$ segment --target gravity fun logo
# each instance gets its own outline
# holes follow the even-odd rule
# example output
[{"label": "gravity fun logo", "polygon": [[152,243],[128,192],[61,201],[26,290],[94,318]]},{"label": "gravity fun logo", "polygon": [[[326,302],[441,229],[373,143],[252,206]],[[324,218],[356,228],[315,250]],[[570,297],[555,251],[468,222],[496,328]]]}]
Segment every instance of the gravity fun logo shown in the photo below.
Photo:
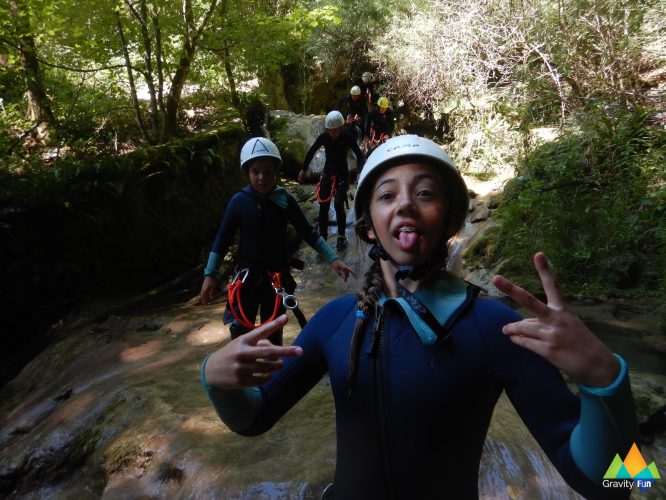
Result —
[{"label": "gravity fun logo", "polygon": [[603,478],[603,486],[611,488],[618,487],[631,489],[634,485],[638,486],[641,490],[645,490],[651,487],[654,480],[661,479],[654,460],[648,466],[635,443],[634,443],[623,462],[618,453],[613,460]]}]

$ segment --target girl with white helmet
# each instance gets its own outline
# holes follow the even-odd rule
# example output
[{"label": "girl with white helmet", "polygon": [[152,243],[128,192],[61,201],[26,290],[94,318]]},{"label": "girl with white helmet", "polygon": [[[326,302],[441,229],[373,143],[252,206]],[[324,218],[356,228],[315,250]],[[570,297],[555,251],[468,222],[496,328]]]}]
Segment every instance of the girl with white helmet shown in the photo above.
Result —
[{"label": "girl with white helmet", "polygon": [[[302,323],[305,318],[299,314],[298,303],[293,295],[296,284],[289,271],[291,261],[289,243],[287,239],[287,224],[291,224],[304,241],[314,248],[332,267],[335,272],[345,281],[350,273],[355,274],[336,254],[308,222],[294,197],[277,184],[277,177],[282,160],[279,152],[273,141],[260,137],[255,137],[246,142],[240,153],[241,170],[249,177],[249,184],[231,198],[214,241],[204,273],[204,280],[200,294],[203,305],[210,303],[217,288],[217,272],[237,232],[240,233],[237,256],[236,276],[229,288],[229,300],[225,314],[225,323],[231,323],[230,328],[232,339],[255,328],[256,315],[260,315],[261,322],[266,322],[283,313],[286,307],[292,309]],[[282,345],[282,333],[279,329],[270,336],[274,345]]]},{"label": "girl with white helmet", "polygon": [[342,127],[345,125],[345,119],[339,111],[335,110],[327,114],[324,121],[326,131],[319,135],[306,154],[302,168],[298,176],[299,182],[303,182],[306,176],[308,167],[316,152],[323,146],[325,152],[326,160],[316,191],[319,204],[318,226],[320,235],[326,240],[328,233],[328,214],[331,202],[333,202],[336,215],[337,229],[337,251],[345,251],[347,244],[345,233],[346,225],[346,217],[345,204],[347,197],[350,178],[347,159],[350,148],[356,157],[358,169],[362,168],[365,162],[365,157],[359,147],[354,136]]},{"label": "girl with white helmet", "polygon": [[[602,480],[617,454],[625,458],[635,438],[636,427],[626,363],[596,338],[566,303],[543,253],[533,258],[547,297],[546,304],[500,275],[492,283],[535,316],[525,320],[501,302],[478,296],[479,289],[445,272],[446,241],[463,226],[469,203],[465,184],[449,156],[434,142],[410,134],[391,138],[371,155],[359,180],[355,204],[358,219],[356,234],[370,245],[371,264],[361,293],[338,298],[319,310],[290,347],[265,346],[261,340],[287,322],[284,316],[210,355],[202,366],[202,381],[220,417],[234,432],[253,436],[266,431],[328,371],[336,407],[338,457],[333,487],[327,489],[328,498],[477,498],[479,465],[489,423],[499,396],[505,391],[522,419],[567,482],[586,498],[626,497],[628,491],[604,489]],[[560,374],[561,370],[579,385],[580,397],[573,396]]]}]

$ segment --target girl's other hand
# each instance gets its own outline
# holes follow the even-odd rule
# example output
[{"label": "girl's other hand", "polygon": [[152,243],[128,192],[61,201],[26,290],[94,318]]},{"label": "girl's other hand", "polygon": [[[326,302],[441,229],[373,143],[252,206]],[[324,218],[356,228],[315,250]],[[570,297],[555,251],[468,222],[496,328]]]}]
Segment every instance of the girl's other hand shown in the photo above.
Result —
[{"label": "girl's other hand", "polygon": [[501,291],[513,299],[521,306],[536,316],[503,326],[503,332],[516,344],[540,355],[578,382],[591,387],[605,387],[613,383],[619,373],[620,367],[619,362],[608,348],[585,325],[565,299],[545,255],[539,251],[534,257],[534,263],[547,298],[546,305],[531,294],[499,274],[493,277],[492,282]]}]

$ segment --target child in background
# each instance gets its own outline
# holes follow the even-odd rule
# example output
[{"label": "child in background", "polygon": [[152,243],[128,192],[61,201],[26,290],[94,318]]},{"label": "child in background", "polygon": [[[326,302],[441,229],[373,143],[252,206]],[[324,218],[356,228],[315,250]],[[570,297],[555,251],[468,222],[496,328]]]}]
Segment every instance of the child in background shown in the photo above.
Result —
[{"label": "child in background", "polygon": [[[277,176],[282,162],[280,154],[274,143],[265,138],[255,137],[246,142],[240,153],[241,170],[249,176],[249,184],[231,198],[214,241],[204,273],[204,279],[200,295],[203,304],[211,303],[217,286],[216,274],[237,232],[240,232],[237,260],[237,275],[242,281],[235,304],[228,304],[225,314],[225,324],[229,322],[232,340],[254,328],[238,318],[246,318],[253,323],[259,311],[262,323],[286,311],[283,303],[277,307],[278,296],[276,288],[281,288],[288,294],[293,294],[296,284],[289,271],[290,255],[287,237],[287,223],[291,224],[300,236],[324,258],[345,282],[350,274],[355,275],[354,271],[346,265],[308,222],[294,197],[277,185]],[[269,338],[276,345],[282,345],[282,330],[276,330]]]}]

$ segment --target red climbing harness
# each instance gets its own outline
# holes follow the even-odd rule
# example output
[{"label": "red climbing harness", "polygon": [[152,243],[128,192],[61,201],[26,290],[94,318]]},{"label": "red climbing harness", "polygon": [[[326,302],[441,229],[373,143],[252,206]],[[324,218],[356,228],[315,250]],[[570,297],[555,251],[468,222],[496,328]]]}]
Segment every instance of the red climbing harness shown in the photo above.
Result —
[{"label": "red climbing harness", "polygon": [[319,203],[329,203],[333,197],[335,193],[336,187],[336,176],[330,176],[331,182],[331,189],[329,197],[326,199],[322,199],[320,195],[321,185],[322,180],[323,176],[317,184],[315,188],[315,194],[316,198]]},{"label": "red climbing harness", "polygon": [[369,139],[370,144],[373,146],[373,150],[388,139],[388,138],[385,133],[380,133],[378,138],[375,129],[371,130],[371,136]]},{"label": "red climbing harness", "polygon": [[275,292],[275,302],[273,311],[271,317],[259,324],[254,324],[254,322],[249,320],[242,307],[240,299],[240,290],[249,274],[249,269],[244,268],[237,271],[232,281],[227,287],[229,310],[237,322],[244,328],[251,330],[261,326],[275,319],[276,318],[281,304],[288,309],[295,310],[298,306],[298,301],[295,296],[287,293],[281,285],[281,272],[267,272]]},{"label": "red climbing harness", "polygon": [[367,156],[375,150],[379,145],[387,140],[388,136],[384,133],[380,133],[378,138],[375,129],[371,129],[371,133],[369,138],[364,141],[364,146],[363,151]]}]

